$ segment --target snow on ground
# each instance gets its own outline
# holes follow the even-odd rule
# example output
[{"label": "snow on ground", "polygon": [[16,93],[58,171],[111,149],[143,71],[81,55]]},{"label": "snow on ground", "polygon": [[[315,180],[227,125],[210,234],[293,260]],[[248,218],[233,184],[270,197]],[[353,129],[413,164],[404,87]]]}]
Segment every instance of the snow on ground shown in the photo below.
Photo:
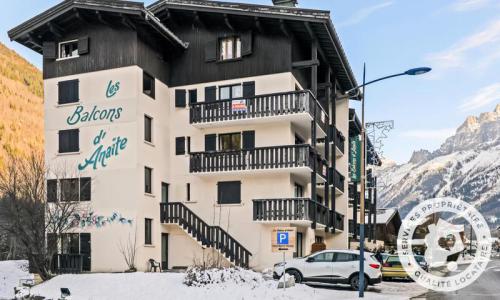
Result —
[{"label": "snow on ground", "polygon": [[29,274],[29,266],[28,261],[24,260],[18,260],[14,261],[0,261],[0,299],[10,299],[14,298],[14,287],[18,287],[20,284],[20,280],[32,280],[34,279],[32,274]]},{"label": "snow on ground", "polygon": [[[344,286],[335,288],[325,285],[313,287],[301,284],[285,289],[276,289],[278,282],[273,280],[263,280],[238,283],[228,282],[217,284],[211,284],[200,287],[189,287],[182,283],[186,274],[180,273],[139,273],[60,275],[31,289],[33,295],[38,295],[56,299],[60,296],[60,288],[65,287],[70,289],[72,296],[72,300],[89,299],[97,300],[104,299],[113,299],[130,300],[146,299],[151,300],[155,299],[212,300],[239,300],[248,299],[296,300],[357,299],[357,293]],[[391,282],[389,286],[385,287],[386,282],[376,287],[370,287],[370,291],[365,294],[365,299],[407,299],[411,296],[422,294],[413,288],[414,283],[407,282],[403,283]]]}]

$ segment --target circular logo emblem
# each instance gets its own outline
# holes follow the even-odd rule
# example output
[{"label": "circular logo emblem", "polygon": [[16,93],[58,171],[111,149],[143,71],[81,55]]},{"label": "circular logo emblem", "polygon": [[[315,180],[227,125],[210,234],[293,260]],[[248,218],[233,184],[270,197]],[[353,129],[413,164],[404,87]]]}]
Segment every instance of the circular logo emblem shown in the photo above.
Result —
[{"label": "circular logo emblem", "polygon": [[[470,204],[455,198],[434,198],[422,202],[412,209],[402,222],[398,235],[397,248],[401,264],[406,272],[415,282],[428,289],[445,292],[458,290],[465,287],[473,282],[480,276],[487,266],[491,253],[491,238],[489,228],[483,216]],[[467,240],[465,232],[464,220],[471,226],[476,238],[475,251],[474,256],[465,258],[464,251],[468,243],[473,243]]]}]

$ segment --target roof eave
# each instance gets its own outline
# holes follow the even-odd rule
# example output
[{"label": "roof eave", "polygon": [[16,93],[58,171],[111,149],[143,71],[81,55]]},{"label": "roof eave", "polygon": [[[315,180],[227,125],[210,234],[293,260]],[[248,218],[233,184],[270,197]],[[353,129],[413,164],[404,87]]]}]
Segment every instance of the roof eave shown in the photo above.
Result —
[{"label": "roof eave", "polygon": [[183,41],[167,28],[150,12],[139,2],[125,2],[121,1],[122,6],[116,6],[118,2],[94,0],[67,0],[43,12],[15,27],[8,31],[9,40],[16,40],[26,35],[32,31],[49,22],[72,9],[93,9],[103,11],[122,13],[130,15],[140,15],[160,34],[185,50],[187,47],[187,43]]}]

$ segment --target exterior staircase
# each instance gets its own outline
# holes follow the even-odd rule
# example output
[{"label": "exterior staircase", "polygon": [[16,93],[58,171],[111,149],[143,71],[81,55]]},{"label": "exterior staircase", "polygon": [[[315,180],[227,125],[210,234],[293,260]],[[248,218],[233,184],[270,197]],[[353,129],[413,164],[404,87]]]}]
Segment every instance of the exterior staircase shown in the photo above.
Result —
[{"label": "exterior staircase", "polygon": [[209,225],[199,217],[191,210],[183,204],[178,202],[174,202],[170,203],[160,203],[160,219],[162,223],[171,224],[177,224],[202,245],[208,247],[212,247],[217,250],[236,266],[247,268],[249,267],[249,258],[252,254],[234,238],[219,226],[213,226]]}]

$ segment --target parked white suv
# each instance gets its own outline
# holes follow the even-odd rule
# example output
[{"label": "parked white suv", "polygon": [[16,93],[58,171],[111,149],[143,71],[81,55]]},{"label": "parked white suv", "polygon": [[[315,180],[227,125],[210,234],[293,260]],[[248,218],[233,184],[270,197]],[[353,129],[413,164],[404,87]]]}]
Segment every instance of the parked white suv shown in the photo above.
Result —
[{"label": "parked white suv", "polygon": [[[358,289],[359,277],[359,251],[351,250],[325,250],[323,251],[314,253],[303,258],[295,258],[286,262],[281,262],[274,265],[274,278],[277,279],[283,275],[283,271],[295,277],[295,282],[299,283],[307,281],[310,282],[336,283],[350,284],[353,289]],[[380,283],[382,279],[381,264],[378,262],[373,253],[365,252],[364,266],[365,280],[365,290],[368,285]]]}]

